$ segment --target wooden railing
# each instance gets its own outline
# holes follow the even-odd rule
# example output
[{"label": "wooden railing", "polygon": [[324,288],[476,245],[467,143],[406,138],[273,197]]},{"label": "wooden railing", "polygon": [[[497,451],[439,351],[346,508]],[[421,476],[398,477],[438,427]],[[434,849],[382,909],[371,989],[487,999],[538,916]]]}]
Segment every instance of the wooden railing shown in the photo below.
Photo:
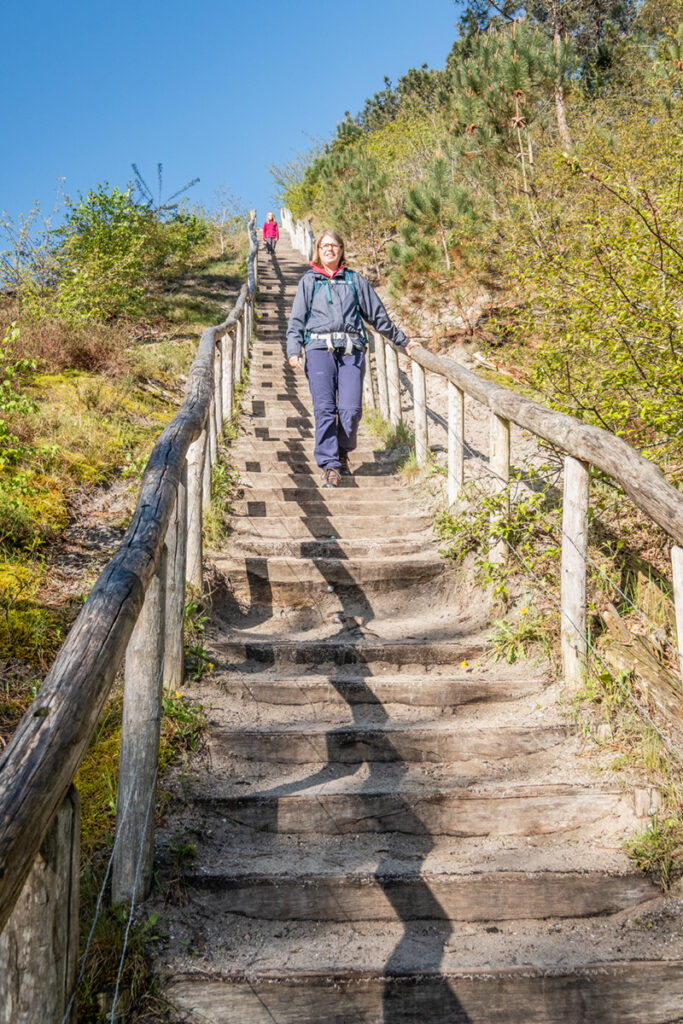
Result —
[{"label": "wooden railing", "polygon": [[[426,348],[416,348],[410,356],[401,353],[411,366],[416,458],[423,465],[429,454],[429,419],[442,419],[427,408],[425,370],[438,375],[448,381],[447,452],[448,501],[451,505],[463,491],[465,458],[465,395],[488,408],[490,417],[490,447],[488,468],[494,485],[505,502],[510,480],[510,423],[516,424],[564,452],[564,482],[561,569],[561,630],[564,683],[573,691],[582,682],[588,651],[587,608],[586,598],[590,485],[590,466],[598,468],[618,484],[635,505],[674,540],[671,556],[680,668],[683,675],[683,495],[668,482],[661,471],[621,439],[607,431],[538,404],[505,387],[487,381],[454,360],[432,354]],[[366,406],[374,407],[373,375],[375,379],[379,412],[395,426],[402,420],[398,349],[372,330],[364,393]],[[282,210],[281,221],[289,230],[293,245],[308,260],[313,233],[308,222],[294,222],[289,210]],[[489,558],[500,561],[506,557],[506,544],[498,538],[492,542]]]},{"label": "wooden railing", "polygon": [[[163,687],[180,688],[183,675],[183,627],[186,581],[202,590],[202,508],[210,498],[211,473],[224,424],[232,415],[235,395],[248,355],[253,330],[258,248],[253,210],[249,222],[250,246],[248,284],[243,284],[236,306],[224,322],[204,331],[189,376],[184,403],[155,445],[144,473],[136,511],[122,544],[99,577],[35,699],[0,758],[0,994],[0,1023],[41,1020],[46,1024],[62,1020],[64,997],[71,994],[74,967],[56,970],[58,992],[49,992],[55,921],[78,921],[73,907],[78,873],[73,845],[77,840],[77,802],[70,793],[72,782],[93,734],[117,673],[125,659],[124,705],[112,884],[113,902],[125,904],[148,894],[152,876],[154,798]],[[26,883],[30,873],[45,890],[45,876],[62,877],[55,867],[55,833],[70,837],[57,843],[71,886],[62,903],[49,909],[42,901],[31,917],[32,887]],[[26,974],[26,963],[43,1000],[18,1012],[15,940],[19,940],[24,996],[31,984]],[[25,956],[34,946],[43,950],[42,960]],[[45,938],[34,941],[28,932],[43,928]],[[51,856],[36,857],[49,847]]]}]

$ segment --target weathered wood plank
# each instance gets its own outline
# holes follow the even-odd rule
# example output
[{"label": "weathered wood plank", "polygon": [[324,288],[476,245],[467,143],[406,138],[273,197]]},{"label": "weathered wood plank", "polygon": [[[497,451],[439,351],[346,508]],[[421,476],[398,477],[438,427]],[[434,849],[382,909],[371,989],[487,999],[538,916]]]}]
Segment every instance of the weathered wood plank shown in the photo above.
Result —
[{"label": "weathered wood plank", "polygon": [[204,972],[177,978],[166,987],[165,994],[177,1008],[203,1024],[290,1024],[344,1024],[352,1022],[407,1024],[423,1021],[433,1024],[513,1024],[645,1024],[671,1024],[680,1020],[683,997],[683,960],[594,964],[575,969],[535,969],[526,965],[519,968],[453,971],[426,970],[414,975],[383,970],[354,973],[321,971],[290,976],[270,975],[214,978]]},{"label": "weathered wood plank", "polygon": [[376,332],[372,332],[373,344],[373,350],[376,368],[379,409],[382,417],[387,420],[389,419],[389,408],[388,387],[385,350],[385,343],[383,338]]},{"label": "weathered wood plank", "polygon": [[450,505],[454,503],[462,490],[464,482],[464,392],[449,380],[447,385],[448,389],[448,501]]},{"label": "weathered wood plank", "polygon": [[621,792],[609,792],[577,787],[547,786],[530,790],[510,790],[504,794],[496,792],[473,794],[467,792],[395,793],[343,793],[264,797],[238,797],[210,802],[236,825],[285,834],[337,834],[395,831],[416,835],[483,836],[540,835],[570,830],[599,821],[630,808],[631,800]]},{"label": "weathered wood plank", "polygon": [[215,429],[214,409],[213,396],[211,397],[210,408],[206,431],[207,437],[203,469],[202,487],[203,501],[203,506],[206,507],[210,504],[211,498],[211,479],[212,469],[215,464],[217,457],[217,437]]},{"label": "weathered wood plank", "polygon": [[679,665],[682,677],[683,679],[683,547],[674,546],[671,553],[674,597]]},{"label": "weathered wood plank", "polygon": [[224,422],[229,422],[232,416],[233,408],[234,386],[234,337],[232,333],[225,333],[223,340],[222,379],[222,396],[223,414]]},{"label": "weathered wood plank", "polygon": [[423,465],[427,463],[429,452],[427,410],[426,382],[425,371],[416,361],[412,363],[413,381],[414,415],[415,433],[415,446],[416,458],[419,465]]},{"label": "weathered wood plank", "polygon": [[187,454],[187,541],[186,568],[187,582],[200,593],[202,589],[202,540],[203,518],[203,486],[206,440],[206,432],[204,431],[192,444]]},{"label": "weathered wood plank", "polygon": [[564,483],[561,564],[561,641],[564,681],[569,693],[576,692],[582,684],[588,650],[587,637],[587,608],[586,603],[589,499],[590,495],[590,468],[586,463],[567,455],[564,461]]},{"label": "weathered wood plank", "polygon": [[658,893],[654,883],[642,874],[615,875],[582,872],[520,871],[457,875],[383,876],[377,872],[365,875],[265,876],[226,876],[210,873],[184,875],[186,885],[211,891],[214,895],[214,907],[221,906],[226,912],[256,919],[292,921],[415,921],[433,919],[435,901],[451,922],[495,921],[578,917],[614,913],[656,897]]},{"label": "weathered wood plank", "polygon": [[161,724],[161,705],[163,690],[163,662],[165,641],[166,557],[164,551],[155,575],[148,585],[145,600],[127,648],[124,681],[124,697],[118,784],[115,845],[112,872],[112,903],[117,905],[145,899],[151,887],[153,867],[154,805]]},{"label": "weathered wood plank", "polygon": [[373,385],[373,374],[369,346],[365,359],[365,368],[363,380],[363,406],[365,411],[374,411],[375,407],[375,403]]},{"label": "weathered wood plank", "polygon": [[[0,1024],[61,1024],[74,988],[79,949],[80,798],[72,786],[47,834],[11,916],[0,936]],[[76,1022],[75,1007],[65,1020]]]},{"label": "weathered wood plank", "polygon": [[392,426],[397,427],[402,420],[399,369],[397,352],[394,346],[380,339],[380,343],[384,345],[387,374],[388,399],[389,411],[389,419]]},{"label": "weathered wood plank", "polygon": [[167,530],[166,541],[167,558],[166,603],[165,619],[166,623],[163,682],[164,688],[172,690],[180,689],[184,675],[184,660],[183,637],[186,579],[187,543],[187,464],[185,464],[179,486],[173,513]]},{"label": "weathered wood plank", "polygon": [[[462,676],[423,676],[410,674],[369,676],[365,678],[338,676],[276,676],[272,681],[266,676],[248,677],[249,693],[254,704],[291,705],[294,714],[299,715],[299,708],[328,706],[331,712],[340,708],[347,709],[351,703],[356,709],[366,704],[375,707],[379,701],[390,716],[392,706],[451,708],[472,703],[484,703],[490,701],[512,701],[539,691],[543,686],[535,676],[476,675],[468,669],[463,671]],[[237,673],[231,673],[221,682],[221,689],[228,695],[242,697],[245,685],[243,678]]]},{"label": "weathered wood plank", "polygon": [[403,726],[402,728],[386,729],[344,726],[324,730],[309,727],[302,732],[291,729],[247,730],[233,731],[216,727],[211,738],[215,750],[242,758],[286,764],[297,764],[332,761],[336,764],[391,763],[401,760],[404,764],[445,763],[456,765],[474,759],[498,760],[532,754],[560,745],[576,731],[567,725],[529,728],[500,727],[496,729],[471,729],[464,733],[448,726],[440,729]]},{"label": "weathered wood plank", "polygon": [[[501,505],[491,517],[491,525],[492,529],[508,518],[510,505],[508,488],[510,472],[510,425],[509,420],[492,413],[490,421],[490,469],[493,476],[492,481],[493,492],[500,494]],[[508,546],[503,537],[492,542],[489,549],[489,558],[491,562],[498,564],[504,564],[508,557]]]}]

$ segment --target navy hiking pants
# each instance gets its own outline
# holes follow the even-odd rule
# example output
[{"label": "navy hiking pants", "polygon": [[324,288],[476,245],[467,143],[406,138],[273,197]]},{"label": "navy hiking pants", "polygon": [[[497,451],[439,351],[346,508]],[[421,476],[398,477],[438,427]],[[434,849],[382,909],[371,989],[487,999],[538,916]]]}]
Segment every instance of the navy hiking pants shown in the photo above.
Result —
[{"label": "navy hiking pants", "polygon": [[315,445],[314,454],[317,464],[324,469],[341,467],[340,456],[356,448],[357,431],[362,413],[362,391],[365,366],[365,352],[354,348],[352,355],[345,355],[343,348],[331,352],[326,349],[306,350],[305,368],[313,401],[315,424]]}]

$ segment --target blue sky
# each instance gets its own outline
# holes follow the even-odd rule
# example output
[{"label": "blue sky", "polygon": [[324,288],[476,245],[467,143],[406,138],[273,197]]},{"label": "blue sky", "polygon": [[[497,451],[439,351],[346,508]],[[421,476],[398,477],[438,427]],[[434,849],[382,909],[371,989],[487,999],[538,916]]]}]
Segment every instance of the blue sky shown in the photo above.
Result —
[{"label": "blue sky", "polygon": [[50,209],[59,178],[66,178],[64,190],[72,195],[105,181],[123,185],[131,179],[133,161],[155,189],[157,162],[164,164],[164,198],[196,176],[202,181],[189,192],[189,199],[210,208],[216,189],[223,185],[262,215],[273,203],[269,163],[284,164],[320,140],[328,140],[347,109],[356,114],[368,97],[383,87],[384,74],[395,80],[412,66],[442,67],[455,37],[459,7],[450,0],[345,0],[335,3],[312,4],[299,1],[198,0],[194,6],[175,0],[123,0],[106,6],[97,0],[37,1],[21,4],[11,0],[0,11],[0,31],[3,43],[2,118],[5,151],[0,165],[0,207],[15,217],[38,199],[45,210]]}]

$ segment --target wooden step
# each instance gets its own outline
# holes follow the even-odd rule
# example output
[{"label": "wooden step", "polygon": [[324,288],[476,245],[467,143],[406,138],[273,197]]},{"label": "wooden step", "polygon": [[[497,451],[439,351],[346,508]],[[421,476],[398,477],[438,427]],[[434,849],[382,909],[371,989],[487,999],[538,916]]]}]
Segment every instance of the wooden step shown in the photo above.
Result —
[{"label": "wooden step", "polygon": [[[308,457],[302,452],[289,453],[282,450],[271,452],[264,450],[252,451],[240,454],[231,453],[235,465],[242,475],[249,474],[270,475],[274,473],[284,475],[290,479],[298,475],[312,475],[317,478],[321,471],[310,452]],[[398,456],[381,459],[377,456],[385,454],[373,452],[358,456],[352,456],[351,463],[353,478],[365,477],[369,478],[391,476],[395,471]]]},{"label": "wooden step", "polygon": [[292,491],[282,495],[264,488],[250,491],[234,503],[234,515],[250,516],[256,520],[277,516],[291,515],[301,517],[345,515],[356,517],[355,533],[363,531],[366,517],[403,518],[404,514],[409,517],[417,511],[409,496],[393,498],[389,500],[377,500],[358,491],[349,492],[335,488]]},{"label": "wooden step", "polygon": [[658,895],[656,886],[642,874],[608,875],[598,872],[485,872],[475,875],[422,875],[418,877],[383,875],[381,869],[372,873],[302,876],[223,875],[219,873],[185,873],[183,884],[213,893],[214,909],[224,908],[225,912],[255,919],[289,921],[417,921],[435,919],[436,904],[451,922],[479,922],[581,917],[619,912]]},{"label": "wooden step", "polygon": [[332,589],[335,593],[361,589],[366,596],[377,593],[385,593],[435,579],[444,572],[445,564],[434,551],[403,556],[399,561],[386,558],[368,557],[341,558],[329,557],[302,560],[284,557],[230,556],[215,552],[207,552],[217,570],[227,578],[231,592],[237,599],[249,604],[262,603],[296,607],[318,596],[322,597]]},{"label": "wooden step", "polygon": [[[281,509],[272,514],[266,515],[265,503],[258,508],[259,515],[253,518],[249,516],[245,503],[237,503],[242,505],[241,512],[236,510],[231,519],[231,531],[240,536],[319,540],[341,538],[356,539],[361,533],[363,537],[405,537],[431,530],[433,518],[428,512],[420,513],[412,509],[398,517],[388,518],[380,516],[364,517],[361,525],[357,516],[343,513],[328,514],[284,514]],[[287,509],[288,513],[294,510]]]},{"label": "wooden step", "polygon": [[381,554],[385,558],[417,554],[430,549],[430,537],[418,534],[406,537],[363,539],[326,538],[318,540],[296,540],[260,537],[252,534],[251,536],[239,536],[232,540],[226,553],[232,556],[245,557],[252,555],[262,557],[282,557],[298,559],[324,559],[337,556],[346,559],[376,557]]},{"label": "wooden step", "polygon": [[[266,489],[273,494],[290,500],[288,496],[302,491],[321,490],[321,470],[317,466],[303,472],[296,472],[273,469],[255,472],[245,470],[240,472],[239,485],[243,490],[246,497]],[[355,474],[348,476],[342,476],[336,491],[344,491],[347,496],[372,497],[372,499],[386,500],[410,498],[414,500],[414,492],[408,488],[397,478],[389,473]]]},{"label": "wooden step", "polygon": [[631,810],[633,801],[622,792],[561,785],[493,788],[478,793],[462,790],[431,792],[396,792],[396,779],[392,791],[346,792],[344,778],[336,781],[336,792],[329,788],[325,794],[309,796],[305,790],[294,795],[248,795],[226,799],[210,797],[203,801],[195,795],[195,803],[202,803],[220,810],[235,826],[288,834],[335,834],[373,832],[397,832],[432,838],[436,836],[510,836],[565,832]]},{"label": "wooden step", "polygon": [[539,969],[529,965],[461,971],[440,971],[437,965],[410,973],[397,973],[390,966],[353,972],[323,971],[234,974],[217,976],[195,967],[165,987],[165,995],[196,1024],[328,1024],[536,1024],[667,1024],[681,1020],[683,996],[683,958],[670,961],[660,960],[620,963],[596,961],[568,969],[560,964],[555,968]]},{"label": "wooden step", "polygon": [[385,762],[399,762],[404,765],[413,762],[448,763],[452,766],[471,759],[506,759],[534,753],[561,745],[577,730],[569,725],[536,726],[532,728],[507,727],[475,728],[469,723],[466,730],[458,729],[449,721],[429,724],[424,722],[409,727],[402,722],[393,727],[387,722],[382,729],[367,725],[343,726],[321,729],[319,724],[304,720],[293,724],[288,728],[270,726],[263,729],[247,729],[215,728],[212,732],[212,748],[216,753],[275,763],[333,762],[340,765]]},{"label": "wooden step", "polygon": [[465,634],[462,638],[448,642],[431,642],[423,640],[413,640],[384,642],[364,639],[304,641],[270,640],[257,638],[249,639],[225,639],[218,636],[212,646],[219,666],[258,671],[268,667],[282,669],[296,665],[321,666],[358,666],[369,675],[373,666],[382,671],[400,668],[406,671],[423,672],[436,670],[443,665],[450,669],[464,661],[472,662],[483,654],[484,640],[483,636]]},{"label": "wooden step", "polygon": [[270,678],[264,675],[254,678],[252,674],[244,677],[231,673],[221,676],[218,681],[221,690],[229,696],[243,697],[255,705],[268,704],[292,709],[292,714],[298,715],[297,707],[310,707],[317,704],[357,709],[367,703],[372,707],[401,704],[413,708],[452,708],[475,703],[484,705],[490,702],[514,701],[519,698],[537,694],[545,685],[543,679],[528,672],[517,676],[502,673],[482,674],[475,669],[467,674],[431,675],[386,675],[358,678],[339,675],[323,676],[313,675]]},{"label": "wooden step", "polygon": [[[315,464],[313,458],[313,442],[311,437],[302,437],[298,435],[283,439],[276,437],[261,437],[251,434],[247,435],[243,434],[232,443],[229,450],[230,457],[236,461],[257,458],[269,458],[279,461],[287,461],[296,458],[307,460],[308,464]],[[357,446],[351,454],[351,459],[354,464],[360,460],[393,466],[398,458],[403,457],[409,451],[408,446],[386,449],[370,439],[360,437]]]}]

